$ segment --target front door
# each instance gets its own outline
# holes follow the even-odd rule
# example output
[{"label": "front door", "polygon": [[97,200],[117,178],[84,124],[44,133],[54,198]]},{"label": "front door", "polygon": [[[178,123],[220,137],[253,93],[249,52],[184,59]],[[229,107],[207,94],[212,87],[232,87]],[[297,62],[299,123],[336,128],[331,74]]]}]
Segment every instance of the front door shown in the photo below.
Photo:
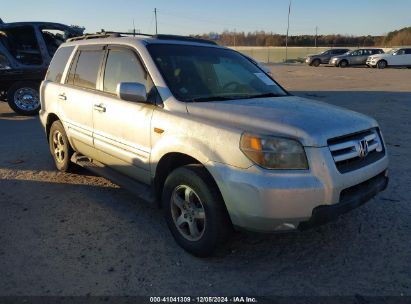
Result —
[{"label": "front door", "polygon": [[97,95],[93,105],[94,133],[94,145],[97,151],[99,161],[129,176],[147,184],[151,183],[150,176],[150,168],[149,164],[151,144],[150,139],[150,131],[151,119],[155,106],[155,104],[131,102],[119,99],[116,94],[117,85],[122,82],[138,82],[146,85],[147,93],[153,86],[150,77],[142,65],[134,50],[121,47],[108,47],[105,64],[99,86],[101,93]]}]

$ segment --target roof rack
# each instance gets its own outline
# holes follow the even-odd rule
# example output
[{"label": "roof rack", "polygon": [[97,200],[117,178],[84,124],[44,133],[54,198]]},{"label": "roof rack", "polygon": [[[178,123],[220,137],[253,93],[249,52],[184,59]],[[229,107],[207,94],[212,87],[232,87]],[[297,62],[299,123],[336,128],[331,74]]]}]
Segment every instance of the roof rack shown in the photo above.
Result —
[{"label": "roof rack", "polygon": [[102,30],[102,31],[95,34],[87,34],[80,36],[74,37],[67,40],[67,42],[83,40],[102,38],[117,37],[134,36],[132,37],[139,36],[143,36],[150,37],[161,40],[172,40],[185,41],[203,43],[217,45],[217,43],[213,41],[189,36],[185,36],[165,34],[160,34],[154,35],[142,33],[118,32],[110,31],[106,31]]}]

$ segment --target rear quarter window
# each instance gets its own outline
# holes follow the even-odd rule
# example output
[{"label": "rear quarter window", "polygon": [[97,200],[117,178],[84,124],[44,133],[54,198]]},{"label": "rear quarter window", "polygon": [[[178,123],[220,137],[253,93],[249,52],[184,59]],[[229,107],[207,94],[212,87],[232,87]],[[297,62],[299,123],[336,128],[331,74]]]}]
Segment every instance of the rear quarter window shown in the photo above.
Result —
[{"label": "rear quarter window", "polygon": [[74,50],[74,46],[69,46],[71,47],[63,47],[57,50],[52,60],[46,76],[46,80],[54,82],[61,82],[62,76],[70,56]]}]

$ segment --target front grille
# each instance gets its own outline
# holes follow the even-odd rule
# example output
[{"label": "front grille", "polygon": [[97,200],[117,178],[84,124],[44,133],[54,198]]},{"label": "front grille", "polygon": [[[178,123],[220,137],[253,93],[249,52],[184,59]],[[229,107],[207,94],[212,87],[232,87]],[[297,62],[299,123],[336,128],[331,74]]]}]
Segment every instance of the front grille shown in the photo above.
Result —
[{"label": "front grille", "polygon": [[340,173],[346,173],[366,166],[379,160],[384,157],[385,153],[384,147],[378,129],[369,130],[349,135],[328,140],[328,145],[337,168]]}]

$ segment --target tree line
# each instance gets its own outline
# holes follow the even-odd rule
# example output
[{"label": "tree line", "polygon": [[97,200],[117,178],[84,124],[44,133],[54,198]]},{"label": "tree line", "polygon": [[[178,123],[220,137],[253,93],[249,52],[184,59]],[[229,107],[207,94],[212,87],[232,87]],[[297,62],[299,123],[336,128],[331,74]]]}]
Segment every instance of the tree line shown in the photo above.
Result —
[{"label": "tree line", "polygon": [[[327,47],[334,46],[384,46],[389,47],[394,46],[411,45],[411,26],[397,31],[390,32],[386,35],[382,36],[372,36],[370,35],[364,36],[330,35],[293,35],[288,37],[288,46],[323,46]],[[198,37],[208,39],[215,41],[220,45],[235,46],[286,46],[286,35],[270,33],[264,31],[248,32],[249,33],[241,32],[224,31],[223,33],[211,33],[195,36]]]}]

